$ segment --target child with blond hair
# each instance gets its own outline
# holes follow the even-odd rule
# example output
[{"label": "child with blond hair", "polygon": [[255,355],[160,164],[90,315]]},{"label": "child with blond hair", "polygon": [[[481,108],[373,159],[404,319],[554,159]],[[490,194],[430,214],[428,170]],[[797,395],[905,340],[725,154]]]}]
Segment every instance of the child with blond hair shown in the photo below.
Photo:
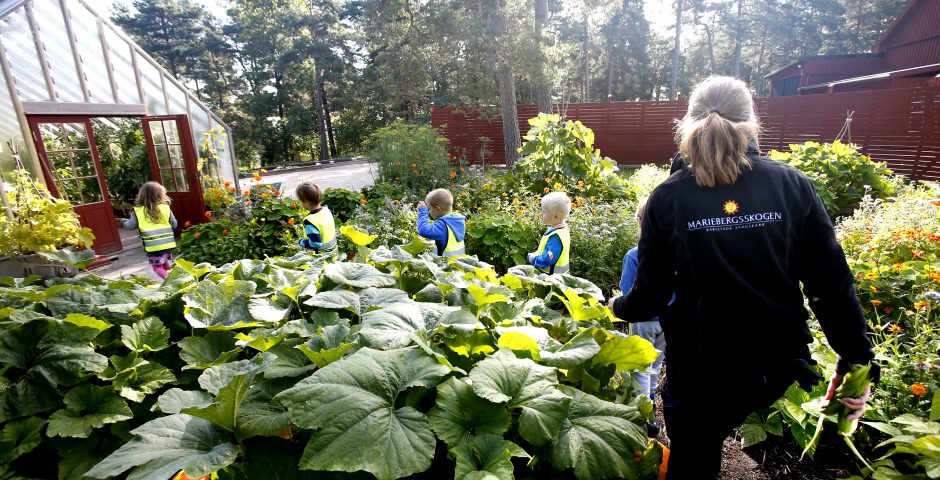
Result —
[{"label": "child with blond hair", "polygon": [[466,225],[464,216],[453,211],[453,196],[447,189],[439,188],[428,193],[425,200],[418,203],[417,231],[420,236],[434,241],[437,248],[436,253],[441,256],[449,257],[466,254],[464,240],[466,230]]},{"label": "child with blond hair", "polygon": [[543,273],[554,274],[568,273],[570,265],[570,231],[565,222],[571,210],[571,200],[565,192],[556,191],[545,195],[541,201],[541,221],[549,227],[542,236],[537,250],[527,256],[527,261]]},{"label": "child with blond hair", "polygon": [[174,230],[177,226],[177,221],[170,208],[170,199],[164,186],[154,181],[148,181],[141,187],[135,201],[135,205],[130,218],[121,221],[121,228],[139,230],[144,249],[148,257],[148,261],[152,269],[162,280],[168,276],[168,272],[172,267],[172,253],[176,245]]}]

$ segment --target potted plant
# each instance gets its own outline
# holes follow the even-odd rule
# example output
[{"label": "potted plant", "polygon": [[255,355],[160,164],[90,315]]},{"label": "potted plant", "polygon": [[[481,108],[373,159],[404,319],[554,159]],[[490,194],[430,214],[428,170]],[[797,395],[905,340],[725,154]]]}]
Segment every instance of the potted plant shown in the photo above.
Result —
[{"label": "potted plant", "polygon": [[51,260],[39,254],[55,252],[67,247],[90,248],[94,241],[94,236],[90,229],[82,227],[71,203],[67,201],[53,197],[44,186],[32,178],[26,170],[19,166],[13,173],[12,185],[5,188],[3,193],[7,199],[0,215],[0,276],[24,277],[34,274],[46,278],[74,276],[78,270],[73,265]]}]

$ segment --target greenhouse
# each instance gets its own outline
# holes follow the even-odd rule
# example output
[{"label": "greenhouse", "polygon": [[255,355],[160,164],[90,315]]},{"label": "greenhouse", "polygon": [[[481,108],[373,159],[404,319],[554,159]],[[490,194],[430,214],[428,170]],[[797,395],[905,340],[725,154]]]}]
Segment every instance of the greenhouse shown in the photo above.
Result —
[{"label": "greenhouse", "polygon": [[[231,130],[185,86],[86,0],[0,0],[0,61],[3,73],[0,79],[0,172],[6,174],[15,168],[14,149],[18,154],[24,167],[47,185],[54,195],[71,200],[84,225],[95,233],[95,251],[102,255],[123,249],[116,224],[114,192],[118,182],[130,186],[126,172],[108,169],[109,160],[123,161],[137,153],[145,173],[128,190],[147,180],[157,180],[166,187],[173,202],[173,209],[180,222],[198,223],[204,213],[200,169],[220,180],[237,182],[235,158],[231,147]],[[140,148],[116,149],[98,137],[121,135],[140,139]]]}]

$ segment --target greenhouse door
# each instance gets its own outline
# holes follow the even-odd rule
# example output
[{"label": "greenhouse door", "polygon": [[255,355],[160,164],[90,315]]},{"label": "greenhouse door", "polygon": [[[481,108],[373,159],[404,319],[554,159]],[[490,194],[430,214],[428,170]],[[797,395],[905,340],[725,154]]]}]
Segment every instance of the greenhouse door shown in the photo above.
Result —
[{"label": "greenhouse door", "polygon": [[195,224],[204,222],[206,218],[203,198],[197,166],[197,157],[187,117],[183,115],[143,117],[142,120],[153,177],[165,187],[172,201],[171,208],[178,221],[177,233],[186,223]]},{"label": "greenhouse door", "polygon": [[74,206],[74,210],[79,216],[81,225],[92,230],[95,236],[94,248],[97,254],[109,254],[122,250],[122,245],[90,121],[89,117],[47,116],[29,116],[29,124],[40,159],[40,165],[48,188],[54,196],[69,200]]}]

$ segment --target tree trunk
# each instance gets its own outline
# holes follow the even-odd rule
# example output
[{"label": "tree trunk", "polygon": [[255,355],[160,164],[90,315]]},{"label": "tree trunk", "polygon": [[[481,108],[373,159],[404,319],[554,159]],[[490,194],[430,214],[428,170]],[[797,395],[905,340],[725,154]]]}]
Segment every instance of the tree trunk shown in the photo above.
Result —
[{"label": "tree trunk", "polygon": [[511,167],[520,157],[518,150],[521,146],[521,138],[518,121],[517,108],[515,96],[515,88],[514,77],[510,66],[504,63],[500,65],[498,73],[500,102],[504,141],[504,151],[506,166]]},{"label": "tree trunk", "polygon": [[548,10],[548,0],[535,0],[535,39],[537,48],[536,99],[540,113],[551,113],[552,109],[552,101],[550,89],[545,66],[545,47],[544,28],[547,22]]},{"label": "tree trunk", "polygon": [[677,83],[680,58],[680,47],[681,25],[681,17],[683,6],[683,0],[677,0],[676,15],[676,23],[674,45],[672,68],[672,73],[670,87],[670,100],[677,100]]},{"label": "tree trunk", "polygon": [[584,84],[584,92],[583,102],[587,103],[590,102],[590,66],[589,43],[589,18],[588,13],[586,10],[584,22],[585,20],[584,36],[582,50],[584,62],[584,72],[583,76]]},{"label": "tree trunk", "polygon": [[609,46],[608,49],[608,67],[607,90],[607,100],[609,103],[612,99],[613,75],[614,67],[613,48]]},{"label": "tree trunk", "polygon": [[742,29],[743,20],[742,16],[743,8],[743,0],[738,0],[737,7],[737,14],[735,26],[735,43],[732,76],[735,78],[740,78],[740,70],[741,56],[743,28]]},{"label": "tree trunk", "polygon": [[764,96],[764,87],[765,81],[763,77],[763,69],[766,46],[767,29],[765,27],[762,32],[760,47],[756,72],[756,93],[758,97]]},{"label": "tree trunk", "polygon": [[321,92],[322,84],[322,72],[319,66],[314,65],[315,75],[315,94],[314,92],[316,113],[318,120],[318,130],[320,142],[320,162],[329,159],[328,144],[328,138],[324,111]]},{"label": "tree trunk", "polygon": [[331,157],[338,157],[334,137],[334,133],[331,118],[331,114],[328,102],[328,99],[325,93],[321,77],[321,83],[319,89],[322,96],[322,101],[327,134],[329,143],[329,150],[331,154]]},{"label": "tree trunk", "polygon": [[713,35],[711,29],[707,25],[703,25],[706,33],[707,45],[709,57],[709,66],[710,70],[709,73],[713,76],[716,72],[716,63],[714,53],[714,48]]}]

